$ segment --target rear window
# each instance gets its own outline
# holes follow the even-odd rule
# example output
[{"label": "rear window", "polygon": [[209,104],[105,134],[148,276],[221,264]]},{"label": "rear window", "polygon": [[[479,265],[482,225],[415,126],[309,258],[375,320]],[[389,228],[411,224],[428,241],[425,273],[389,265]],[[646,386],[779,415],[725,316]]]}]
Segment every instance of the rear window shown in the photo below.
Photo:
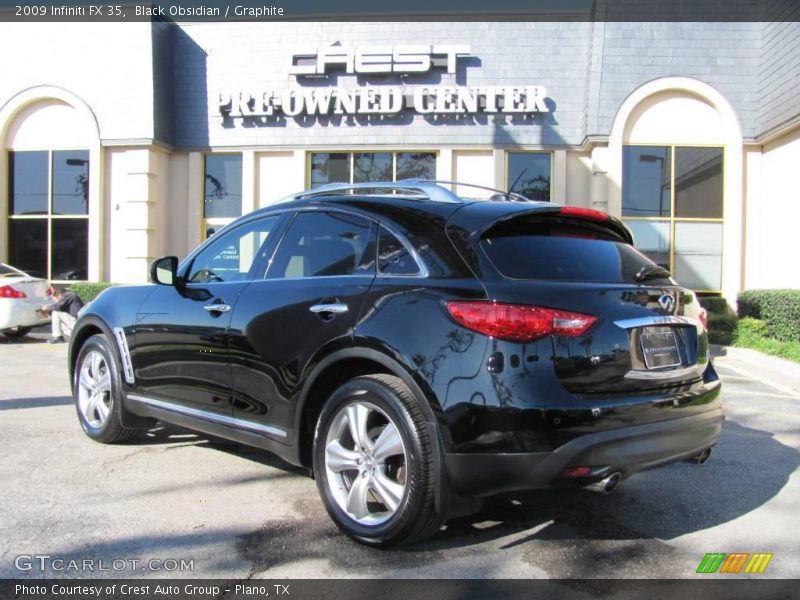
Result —
[{"label": "rear window", "polygon": [[653,265],[650,260],[630,245],[620,240],[612,234],[599,228],[566,223],[533,223],[524,221],[507,224],[489,230],[480,241],[480,246],[498,271],[505,277],[516,279],[531,279],[564,280],[617,283],[635,283],[637,274],[643,267]]},{"label": "rear window", "polygon": [[24,273],[7,265],[0,264],[0,277],[6,276],[8,277],[19,276],[23,276]]}]

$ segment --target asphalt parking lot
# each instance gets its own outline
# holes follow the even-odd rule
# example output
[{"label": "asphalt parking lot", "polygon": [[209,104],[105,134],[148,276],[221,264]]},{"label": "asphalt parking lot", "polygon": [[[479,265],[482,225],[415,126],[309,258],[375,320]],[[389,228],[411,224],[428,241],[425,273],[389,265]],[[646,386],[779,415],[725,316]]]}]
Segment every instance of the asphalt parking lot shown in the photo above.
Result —
[{"label": "asphalt parking lot", "polygon": [[[84,436],[75,417],[66,374],[66,345],[46,345],[46,333],[37,333],[22,342],[0,338],[0,540],[0,577],[91,576],[269,578],[390,578],[691,578],[706,552],[766,552],[775,554],[763,577],[799,577],[800,569],[799,515],[800,497],[800,367],[789,371],[777,361],[736,350],[716,360],[725,384],[724,397],[728,420],[722,437],[708,465],[676,464],[630,478],[610,497],[579,490],[520,493],[492,499],[479,515],[451,523],[429,542],[400,550],[380,551],[360,547],[338,532],[323,509],[314,482],[302,472],[261,451],[173,428],[156,429],[137,442],[103,447]],[[68,562],[54,564],[52,559],[94,561],[91,569],[68,570]],[[107,568],[115,560],[126,563],[121,569],[98,570],[101,559]],[[169,560],[190,562],[183,571]]]}]

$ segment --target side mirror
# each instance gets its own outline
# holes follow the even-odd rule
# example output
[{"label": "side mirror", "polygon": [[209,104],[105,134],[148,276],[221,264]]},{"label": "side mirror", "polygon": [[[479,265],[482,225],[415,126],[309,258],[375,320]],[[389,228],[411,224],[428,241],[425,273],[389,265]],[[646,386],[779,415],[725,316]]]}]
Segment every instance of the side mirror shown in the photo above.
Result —
[{"label": "side mirror", "polygon": [[150,278],[153,283],[173,286],[177,284],[178,279],[177,274],[178,258],[174,256],[167,256],[155,260],[151,263],[150,270]]}]

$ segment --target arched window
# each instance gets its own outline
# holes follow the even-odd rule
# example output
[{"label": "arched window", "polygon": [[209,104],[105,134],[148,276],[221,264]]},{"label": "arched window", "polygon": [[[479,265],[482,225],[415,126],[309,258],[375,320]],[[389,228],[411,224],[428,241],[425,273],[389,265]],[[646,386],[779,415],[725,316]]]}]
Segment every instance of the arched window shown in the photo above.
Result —
[{"label": "arched window", "polygon": [[[90,278],[91,218],[97,228],[97,171],[100,166],[91,164],[97,156],[98,138],[96,123],[87,107],[62,89],[29,89],[13,99],[3,108],[1,118],[4,151],[2,171],[7,175],[3,192],[7,219],[3,226],[5,232],[3,253],[10,264],[33,275],[57,281],[86,280]],[[47,95],[35,98],[37,91]]]},{"label": "arched window", "polygon": [[722,292],[731,297],[738,289],[741,252],[741,130],[729,103],[711,86],[691,78],[661,78],[644,84],[629,95],[618,111],[609,140],[610,159],[609,176],[611,184],[609,209],[622,217],[633,231],[636,246],[658,263],[668,268],[679,283],[700,292]]},{"label": "arched window", "polygon": [[8,152],[9,193],[8,252],[9,262],[15,267],[35,276],[55,280],[86,280],[88,276],[89,150],[21,150]]}]

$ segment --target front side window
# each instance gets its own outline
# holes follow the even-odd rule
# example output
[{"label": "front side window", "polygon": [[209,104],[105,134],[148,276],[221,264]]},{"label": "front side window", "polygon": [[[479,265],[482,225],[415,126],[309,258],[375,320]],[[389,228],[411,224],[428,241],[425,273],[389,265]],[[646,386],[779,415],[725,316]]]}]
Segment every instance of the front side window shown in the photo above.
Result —
[{"label": "front side window", "polygon": [[280,244],[267,275],[271,279],[338,276],[361,274],[369,275],[375,273],[375,249],[373,228],[367,220],[342,213],[302,212],[294,220]]},{"label": "front side window", "polygon": [[204,217],[206,237],[210,237],[215,232],[242,214],[242,154],[211,154],[205,156],[204,179]]},{"label": "front side window", "polygon": [[84,280],[88,277],[89,160],[89,152],[85,150],[38,151],[9,151],[9,220],[8,224],[9,260],[14,266],[34,276],[55,280]]},{"label": "front side window", "polygon": [[634,235],[636,247],[656,263],[671,271],[678,282],[697,291],[714,292],[721,290],[723,207],[723,149],[717,147],[651,146],[625,146],[623,152],[622,216]]},{"label": "front side window", "polygon": [[337,153],[310,153],[310,187],[314,188],[330,183],[361,183],[373,181],[396,181],[413,178],[432,180],[436,178],[436,154],[431,152],[394,152],[348,153],[341,152]]},{"label": "front side window", "polygon": [[506,189],[520,194],[532,200],[545,201],[551,201],[551,154],[539,152],[508,152],[507,157],[507,174]]},{"label": "front side window", "polygon": [[262,259],[270,236],[280,220],[280,216],[272,216],[256,220],[224,233],[220,237],[216,238],[193,259],[187,278],[189,283],[209,283],[247,280],[250,276],[253,265]]}]

